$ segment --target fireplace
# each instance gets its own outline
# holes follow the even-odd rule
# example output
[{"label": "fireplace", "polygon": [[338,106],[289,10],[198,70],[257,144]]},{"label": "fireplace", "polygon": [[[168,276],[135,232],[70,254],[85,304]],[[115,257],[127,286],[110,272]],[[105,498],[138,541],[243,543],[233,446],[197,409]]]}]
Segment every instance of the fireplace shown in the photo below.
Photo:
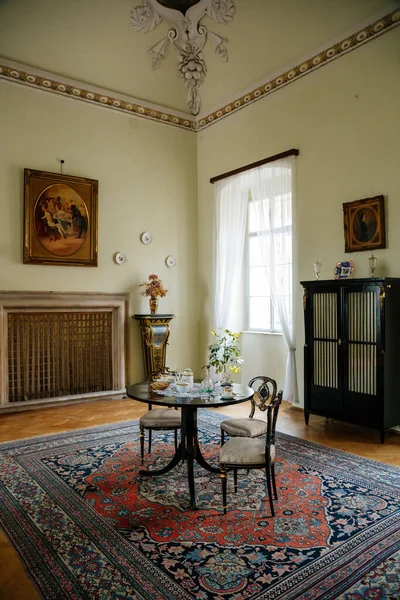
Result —
[{"label": "fireplace", "polygon": [[23,409],[39,405],[70,401],[121,397],[125,394],[127,358],[128,294],[84,293],[0,292],[0,411]]}]

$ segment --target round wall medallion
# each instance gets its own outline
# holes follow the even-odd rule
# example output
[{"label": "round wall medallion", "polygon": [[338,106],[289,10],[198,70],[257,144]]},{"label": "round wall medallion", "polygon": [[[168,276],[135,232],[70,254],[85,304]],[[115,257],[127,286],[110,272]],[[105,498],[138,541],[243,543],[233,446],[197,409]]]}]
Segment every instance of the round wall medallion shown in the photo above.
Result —
[{"label": "round wall medallion", "polygon": [[167,266],[169,267],[173,267],[176,266],[176,262],[175,258],[171,255],[169,255],[166,259],[165,261]]},{"label": "round wall medallion", "polygon": [[151,243],[152,241],[152,236],[150,233],[146,232],[141,235],[141,239],[142,243],[146,245]]},{"label": "round wall medallion", "polygon": [[127,257],[122,252],[118,252],[115,256],[115,261],[118,265],[122,265],[127,261]]}]

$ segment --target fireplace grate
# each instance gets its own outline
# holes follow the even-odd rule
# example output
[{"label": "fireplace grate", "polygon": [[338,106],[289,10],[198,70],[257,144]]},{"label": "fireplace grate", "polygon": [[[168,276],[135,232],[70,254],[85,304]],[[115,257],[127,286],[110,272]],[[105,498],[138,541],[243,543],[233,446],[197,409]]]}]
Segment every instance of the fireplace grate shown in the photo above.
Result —
[{"label": "fireplace grate", "polygon": [[112,311],[58,312],[12,312],[8,314],[8,374],[9,402],[18,402],[106,391],[114,388],[112,352]]}]

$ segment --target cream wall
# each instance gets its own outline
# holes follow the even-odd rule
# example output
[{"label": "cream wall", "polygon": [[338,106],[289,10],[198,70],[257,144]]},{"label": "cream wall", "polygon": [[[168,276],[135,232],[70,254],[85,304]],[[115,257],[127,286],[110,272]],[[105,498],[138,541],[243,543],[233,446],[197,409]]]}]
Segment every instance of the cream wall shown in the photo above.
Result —
[{"label": "cream wall", "polygon": [[[194,316],[197,312],[197,268],[196,138],[194,134],[179,129],[129,117],[108,110],[15,85],[0,82],[0,209],[2,234],[0,238],[0,290],[31,290],[121,292],[130,292],[131,314],[148,312],[148,300],[140,296],[138,284],[154,272],[160,276],[169,291],[166,297],[161,299],[159,311],[177,315],[171,325],[170,345],[168,349],[168,363],[173,366],[197,365],[197,324]],[[59,172],[61,157],[65,160],[64,173],[99,180],[99,268],[22,265],[23,231],[23,167]],[[143,374],[138,323],[131,322],[132,340],[131,381],[140,380]],[[127,253],[128,262],[120,267],[112,260],[117,250]],[[146,231],[153,233],[153,243],[146,246],[140,242],[140,234]],[[168,268],[164,261],[170,253],[177,261],[176,268]]]},{"label": "cream wall", "polygon": [[[292,148],[300,149],[298,160],[297,248],[294,253],[299,273],[295,283],[297,315],[297,366],[302,405],[303,360],[303,322],[300,281],[314,278],[313,263],[318,257],[322,264],[322,278],[332,279],[334,265],[338,260],[353,259],[356,277],[368,276],[368,252],[344,254],[342,203],[384,193],[387,204],[387,249],[374,252],[378,259],[377,275],[400,276],[400,238],[397,234],[400,227],[399,156],[400,41],[399,30],[393,30],[385,35],[201,132],[198,137],[199,253],[199,284],[205,299],[200,322],[200,349],[208,344],[208,332],[212,326],[211,282],[209,275],[212,265],[213,186],[209,182],[210,177]],[[282,370],[272,362],[281,351],[281,338],[264,336],[255,342],[247,339],[245,334],[244,345],[246,365],[258,364],[262,355],[262,371],[278,378],[279,385],[283,385]]]},{"label": "cream wall", "polygon": [[278,383],[279,389],[283,389],[285,379],[286,353],[286,346],[281,335],[272,335],[256,333],[245,333],[242,335],[241,348],[241,353],[245,360],[242,366],[241,374],[236,378],[244,383],[248,383],[253,377],[261,375],[267,375],[273,377]]}]

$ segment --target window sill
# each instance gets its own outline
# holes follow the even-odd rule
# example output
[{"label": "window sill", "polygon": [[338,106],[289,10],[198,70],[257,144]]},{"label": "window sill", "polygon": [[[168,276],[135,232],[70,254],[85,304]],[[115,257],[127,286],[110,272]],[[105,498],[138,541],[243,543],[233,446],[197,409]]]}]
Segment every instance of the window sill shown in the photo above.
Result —
[{"label": "window sill", "polygon": [[282,336],[283,334],[282,332],[274,331],[254,330],[245,330],[241,332],[243,333],[241,334],[250,334],[265,335],[278,336]]}]

